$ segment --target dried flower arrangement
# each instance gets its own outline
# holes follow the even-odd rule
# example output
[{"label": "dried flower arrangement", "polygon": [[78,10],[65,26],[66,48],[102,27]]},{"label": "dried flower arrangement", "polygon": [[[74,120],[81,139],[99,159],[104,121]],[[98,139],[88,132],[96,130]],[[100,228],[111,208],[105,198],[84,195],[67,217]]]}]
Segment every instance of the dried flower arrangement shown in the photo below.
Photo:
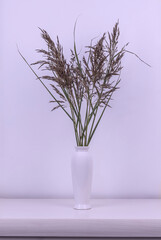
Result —
[{"label": "dried flower arrangement", "polygon": [[[45,30],[41,29],[41,35],[47,45],[47,50],[39,49],[36,52],[43,54],[43,60],[38,61],[30,65],[20,52],[18,49],[21,56],[49,93],[53,99],[51,102],[56,104],[52,110],[60,108],[64,111],[73,123],[77,146],[87,146],[89,145],[94,134],[107,107],[110,107],[109,103],[114,92],[119,88],[118,85],[121,79],[120,76],[122,68],[121,61],[126,52],[133,54],[143,62],[148,65],[134,53],[126,50],[127,44],[123,46],[119,51],[118,47],[118,43],[120,32],[118,22],[114,26],[112,33],[104,33],[102,37],[94,44],[92,39],[90,45],[86,47],[87,50],[81,61],[77,52],[75,37],[75,31],[76,23],[74,29],[74,50],[71,50],[71,56],[69,64],[64,57],[63,50],[58,37],[57,38],[56,44]],[[39,77],[33,69],[31,65],[35,65],[39,64],[39,69],[46,70],[51,75],[44,75]],[[43,80],[50,80],[53,94],[45,84]],[[70,113],[66,108],[68,104],[70,111]],[[83,114],[84,110],[85,108],[85,114]]]}]

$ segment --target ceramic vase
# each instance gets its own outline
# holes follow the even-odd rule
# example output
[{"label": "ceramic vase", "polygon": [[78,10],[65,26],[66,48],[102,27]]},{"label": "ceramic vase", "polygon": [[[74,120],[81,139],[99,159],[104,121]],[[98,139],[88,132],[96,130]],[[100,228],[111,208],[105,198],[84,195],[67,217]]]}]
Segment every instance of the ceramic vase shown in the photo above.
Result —
[{"label": "ceramic vase", "polygon": [[73,155],[71,163],[72,178],[73,186],[74,200],[75,202],[74,209],[83,210],[91,209],[90,201],[91,189],[92,181],[93,165],[92,158],[90,154],[89,153],[89,147],[79,146],[80,147],[75,147],[75,152]]}]

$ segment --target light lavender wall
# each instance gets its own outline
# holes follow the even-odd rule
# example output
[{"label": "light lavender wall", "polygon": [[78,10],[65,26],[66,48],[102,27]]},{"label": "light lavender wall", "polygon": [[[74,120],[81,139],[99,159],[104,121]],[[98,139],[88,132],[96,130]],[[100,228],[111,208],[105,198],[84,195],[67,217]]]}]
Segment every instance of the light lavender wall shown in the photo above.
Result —
[{"label": "light lavender wall", "polygon": [[44,47],[44,44],[40,37],[39,27],[46,29],[54,39],[58,34],[64,47],[66,56],[70,55],[68,49],[73,47],[73,26],[76,18],[80,15],[77,27],[77,44],[79,49],[88,44],[91,38],[101,34],[105,31],[111,30],[118,18],[121,32],[120,45],[130,41],[129,49],[135,52],[153,67],[149,68],[131,55],[126,55],[123,63],[122,80],[119,91],[115,94],[111,109],[107,110],[91,144],[90,150],[93,156],[94,162],[93,197],[161,197],[161,60],[161,0],[155,0],[51,0],[0,0],[0,27],[1,31],[0,44],[0,70],[1,74],[0,89],[0,197],[72,197],[72,191],[70,164],[70,160],[75,144],[74,134],[71,122],[61,111],[50,112],[52,105],[48,103],[51,98],[39,82],[35,78],[18,54],[16,44],[30,63],[38,59],[34,49]]}]

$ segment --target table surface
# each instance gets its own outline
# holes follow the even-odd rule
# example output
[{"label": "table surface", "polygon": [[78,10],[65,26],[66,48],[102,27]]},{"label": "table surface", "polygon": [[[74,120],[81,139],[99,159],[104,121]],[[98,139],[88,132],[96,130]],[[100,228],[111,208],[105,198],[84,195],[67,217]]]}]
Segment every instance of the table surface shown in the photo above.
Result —
[{"label": "table surface", "polygon": [[161,237],[161,199],[91,199],[92,210],[77,210],[73,209],[74,201],[71,199],[0,199],[0,236],[38,236],[75,237]]}]

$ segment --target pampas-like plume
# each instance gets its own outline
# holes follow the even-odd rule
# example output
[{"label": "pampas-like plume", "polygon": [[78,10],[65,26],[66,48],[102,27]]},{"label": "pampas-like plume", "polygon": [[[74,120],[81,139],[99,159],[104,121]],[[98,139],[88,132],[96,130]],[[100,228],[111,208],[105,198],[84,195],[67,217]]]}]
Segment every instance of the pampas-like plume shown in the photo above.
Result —
[{"label": "pampas-like plume", "polygon": [[[114,92],[119,88],[118,86],[121,79],[120,77],[122,68],[121,62],[126,52],[133,54],[146,64],[143,60],[142,60],[134,53],[126,50],[127,44],[125,44],[120,50],[118,47],[119,35],[120,37],[119,23],[117,22],[114,27],[112,33],[104,33],[100,39],[96,42],[91,41],[91,45],[87,46],[81,61],[79,58],[76,47],[75,36],[75,31],[76,23],[74,29],[74,48],[71,52],[71,57],[69,63],[65,59],[63,51],[63,48],[60,43],[59,38],[54,42],[46,31],[40,28],[42,38],[43,38],[47,46],[47,50],[42,49],[38,49],[37,52],[43,55],[43,59],[29,65],[29,64],[19,51],[21,56],[52,97],[54,101],[49,101],[55,104],[52,110],[61,108],[73,122],[77,146],[88,146],[107,107],[110,107],[110,101]],[[46,74],[39,77],[33,69],[31,65],[39,65],[39,69],[47,72],[47,76]],[[50,80],[53,94],[44,83],[44,80]],[[68,105],[70,112],[65,109]],[[85,106],[85,113],[83,117],[83,110]]]}]

